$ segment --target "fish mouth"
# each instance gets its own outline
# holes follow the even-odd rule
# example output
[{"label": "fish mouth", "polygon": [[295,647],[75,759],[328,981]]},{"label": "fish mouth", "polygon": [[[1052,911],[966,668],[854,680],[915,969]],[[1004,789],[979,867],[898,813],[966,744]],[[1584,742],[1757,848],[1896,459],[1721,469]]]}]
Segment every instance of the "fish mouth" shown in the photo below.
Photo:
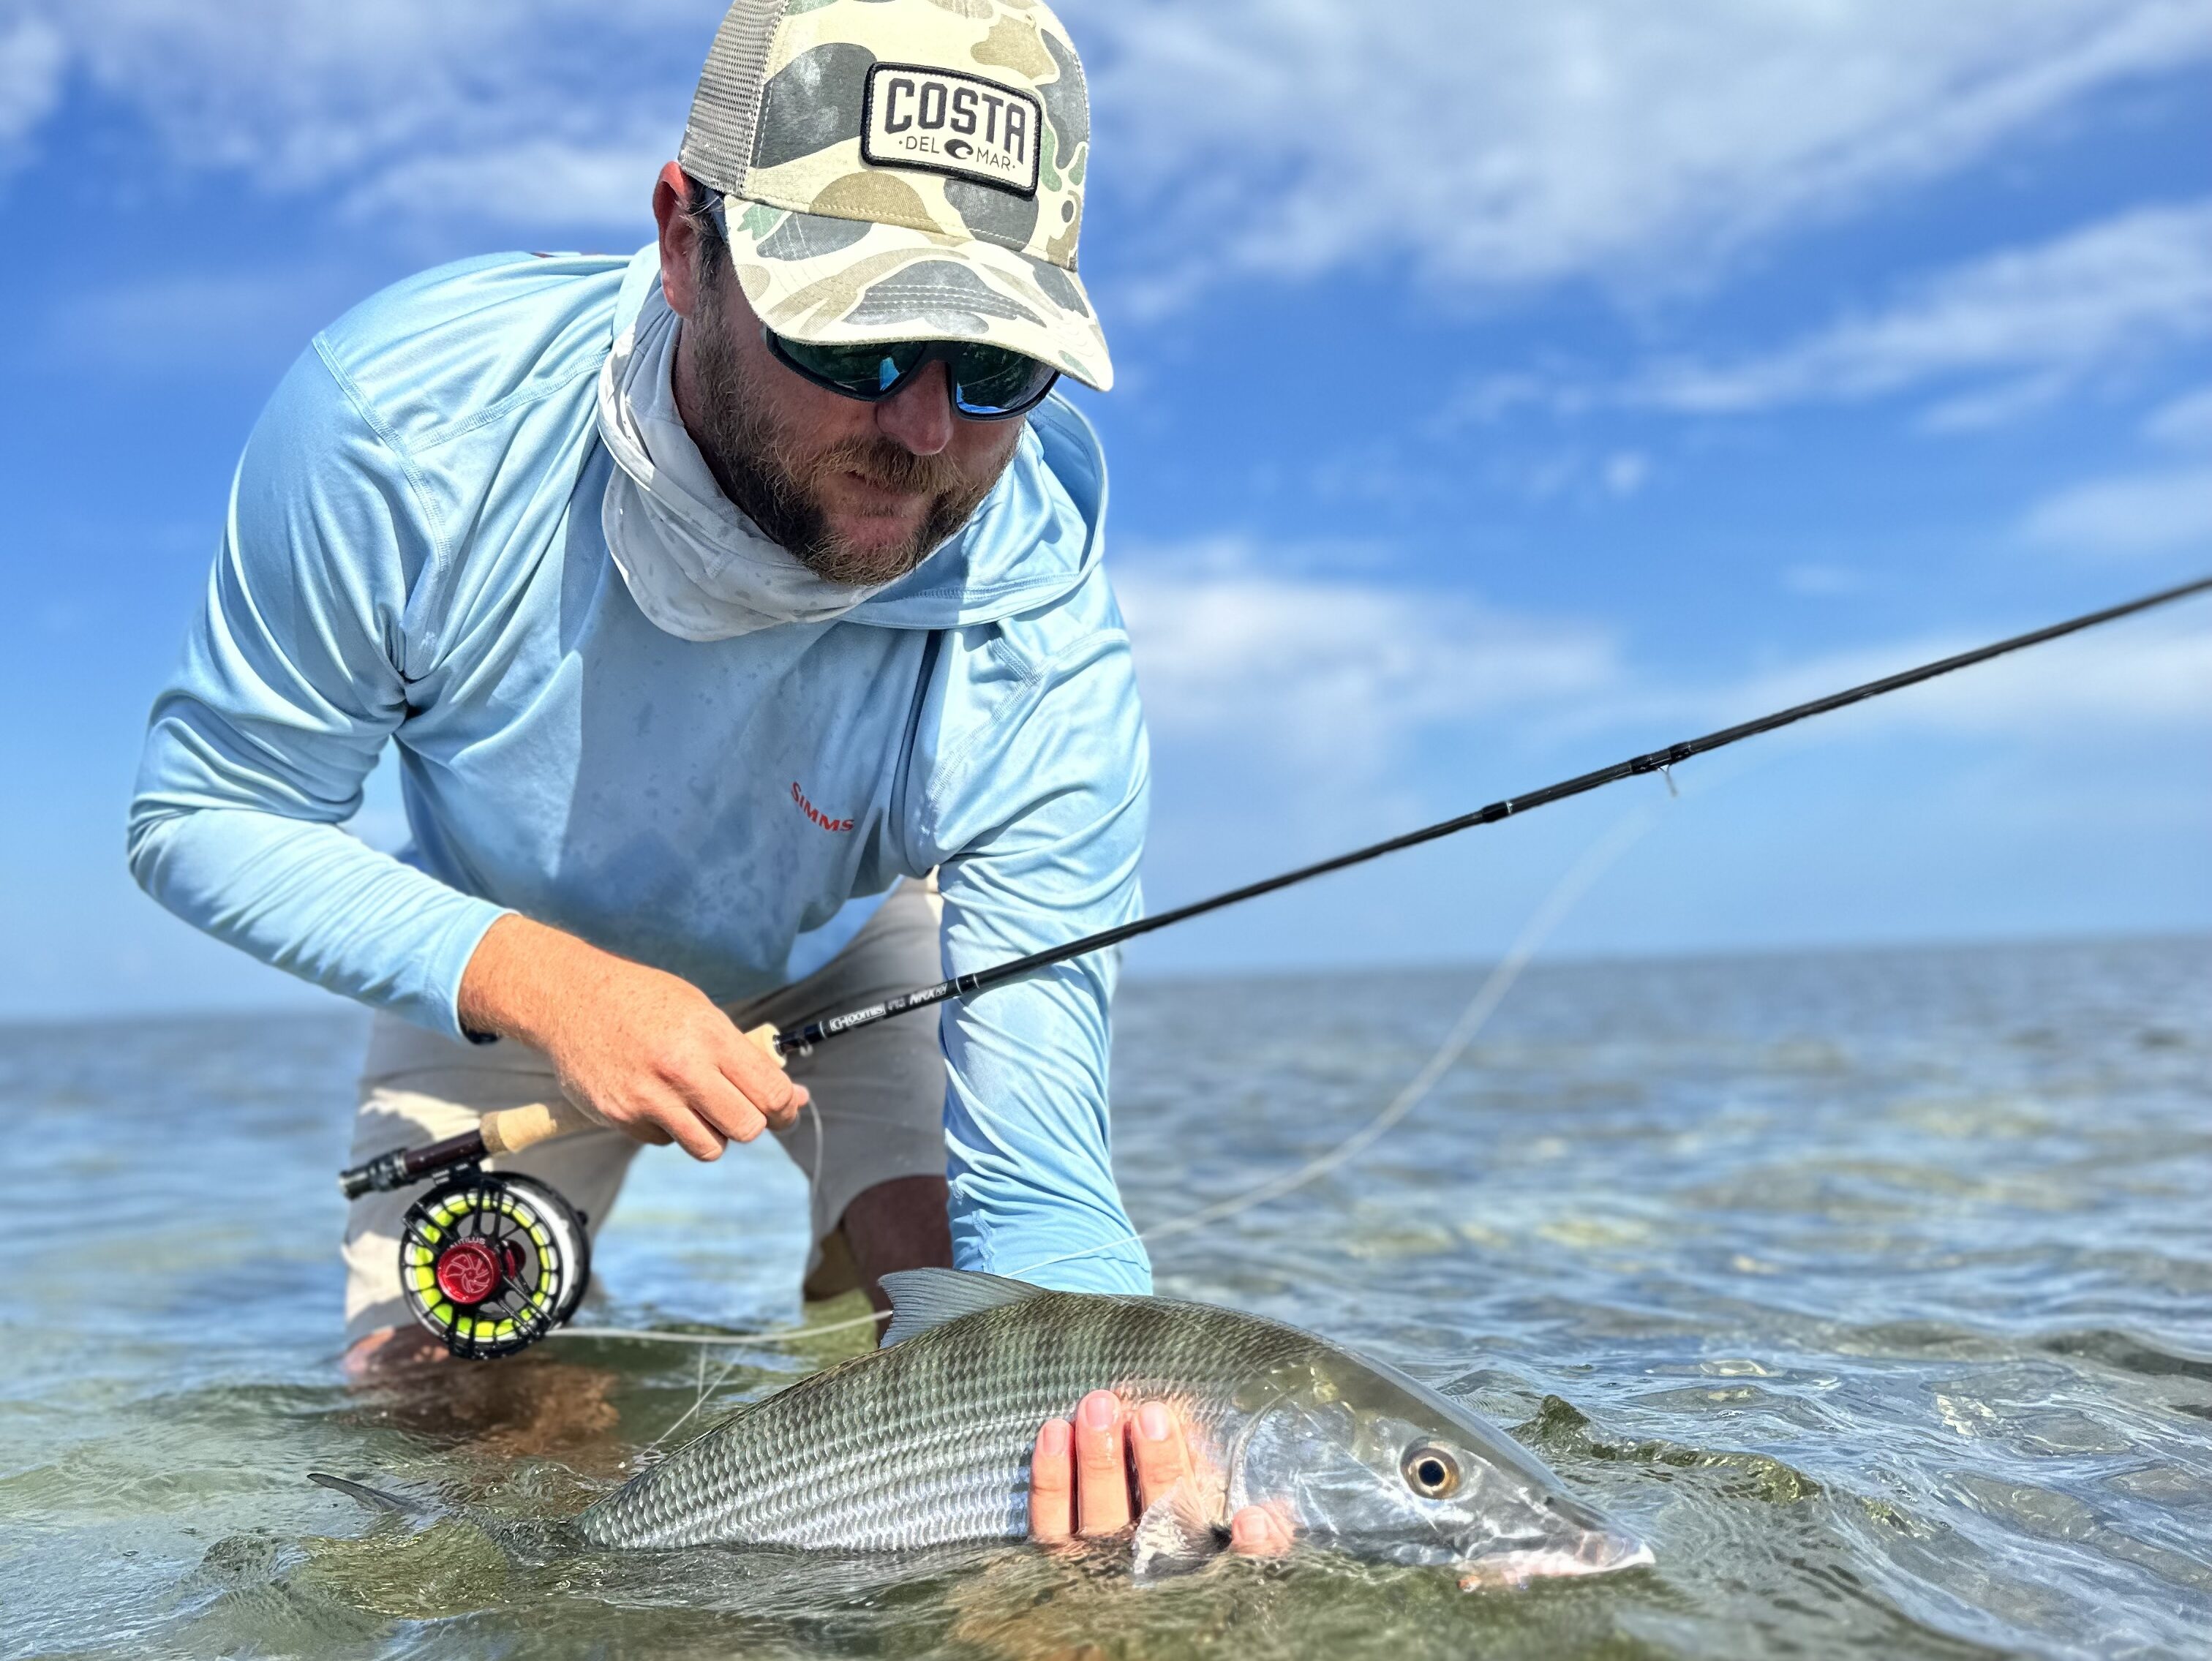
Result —
[{"label": "fish mouth", "polygon": [[1535,1580],[1587,1577],[1655,1565],[1656,1557],[1648,1543],[1624,1532],[1609,1531],[1589,1532],[1571,1545],[1550,1545],[1493,1553],[1461,1565],[1461,1590],[1519,1589]]}]

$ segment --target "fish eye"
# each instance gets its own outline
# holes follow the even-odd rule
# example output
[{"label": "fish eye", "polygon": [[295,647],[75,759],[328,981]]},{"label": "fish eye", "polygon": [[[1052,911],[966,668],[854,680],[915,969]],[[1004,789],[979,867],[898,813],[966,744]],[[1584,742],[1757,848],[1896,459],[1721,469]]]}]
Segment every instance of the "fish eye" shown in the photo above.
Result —
[{"label": "fish eye", "polygon": [[1458,1487],[1462,1477],[1458,1462],[1449,1451],[1439,1446],[1425,1444],[1416,1446],[1406,1453],[1401,1466],[1405,1480],[1413,1491],[1425,1498],[1437,1499],[1448,1496]]}]

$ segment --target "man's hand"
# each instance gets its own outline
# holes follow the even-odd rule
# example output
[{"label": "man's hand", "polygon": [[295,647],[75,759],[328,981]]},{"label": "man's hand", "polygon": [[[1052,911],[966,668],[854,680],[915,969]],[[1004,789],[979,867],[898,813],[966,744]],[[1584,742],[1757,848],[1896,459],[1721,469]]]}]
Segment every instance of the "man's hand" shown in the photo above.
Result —
[{"label": "man's hand", "polygon": [[596,949],[574,936],[510,914],[488,930],[464,972],[458,1003],[461,1021],[470,1030],[514,1037],[544,1051],[553,1061],[564,1089],[580,1106],[642,1142],[678,1143],[696,1160],[714,1161],[730,1140],[750,1143],[765,1128],[787,1129],[809,1098],[760,1047],[747,1040],[723,1012],[688,981]]},{"label": "man's hand", "polygon": [[[1039,1432],[1033,1455],[1030,1506],[1030,1534],[1042,1543],[1110,1535],[1121,1531],[1193,1471],[1187,1436],[1172,1412],[1158,1402],[1146,1402],[1129,1415],[1115,1393],[1099,1390],[1083,1398],[1072,1427],[1067,1420],[1048,1420]],[[1253,1505],[1238,1512],[1231,1520],[1231,1548],[1249,1555],[1279,1555],[1290,1550],[1291,1527],[1275,1511]],[[1131,1504],[1131,1469],[1135,1472],[1135,1510]]]}]

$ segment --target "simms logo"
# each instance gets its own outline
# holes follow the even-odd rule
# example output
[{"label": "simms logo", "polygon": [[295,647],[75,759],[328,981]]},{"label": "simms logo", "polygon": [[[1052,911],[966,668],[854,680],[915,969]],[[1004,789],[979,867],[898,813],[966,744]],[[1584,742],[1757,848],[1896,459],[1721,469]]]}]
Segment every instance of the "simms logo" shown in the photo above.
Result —
[{"label": "simms logo", "polygon": [[866,163],[945,173],[990,183],[1033,197],[1039,176],[1041,102],[1032,94],[962,73],[892,64],[878,64],[869,71],[860,151]]},{"label": "simms logo", "polygon": [[847,834],[855,828],[853,819],[833,819],[823,814],[807,798],[795,780],[789,788],[792,798],[809,820],[823,830]]}]

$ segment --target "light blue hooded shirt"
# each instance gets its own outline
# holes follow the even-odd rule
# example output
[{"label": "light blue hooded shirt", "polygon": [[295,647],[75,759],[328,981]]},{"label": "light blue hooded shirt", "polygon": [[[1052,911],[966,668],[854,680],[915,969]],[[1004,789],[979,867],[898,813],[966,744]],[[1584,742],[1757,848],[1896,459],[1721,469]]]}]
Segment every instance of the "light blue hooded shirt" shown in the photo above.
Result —
[{"label": "light blue hooded shirt", "polygon": [[[457,991],[465,966],[489,924],[510,908],[687,979],[724,1003],[780,987],[851,932],[860,898],[938,868],[946,974],[982,968],[1138,916],[1148,755],[1124,626],[1101,563],[1107,482],[1097,439],[1077,412],[1054,398],[1033,411],[1007,472],[965,528],[909,573],[838,619],[692,643],[660,631],[641,614],[605,545],[600,506],[611,463],[596,433],[596,384],[614,339],[655,276],[650,251],[637,258],[490,256],[429,271],[372,298],[319,335],[277,388],[242,454],[208,592],[179,672],[154,706],[129,826],[131,869],[157,900],[213,936],[330,989],[458,1037]],[[1150,1273],[1112,1181],[1107,1099],[1112,955],[1102,953],[943,1009],[946,1138],[957,1263],[1033,1278],[1072,1290],[1148,1291]],[[396,744],[412,846],[394,858],[342,831],[386,743]]]}]

